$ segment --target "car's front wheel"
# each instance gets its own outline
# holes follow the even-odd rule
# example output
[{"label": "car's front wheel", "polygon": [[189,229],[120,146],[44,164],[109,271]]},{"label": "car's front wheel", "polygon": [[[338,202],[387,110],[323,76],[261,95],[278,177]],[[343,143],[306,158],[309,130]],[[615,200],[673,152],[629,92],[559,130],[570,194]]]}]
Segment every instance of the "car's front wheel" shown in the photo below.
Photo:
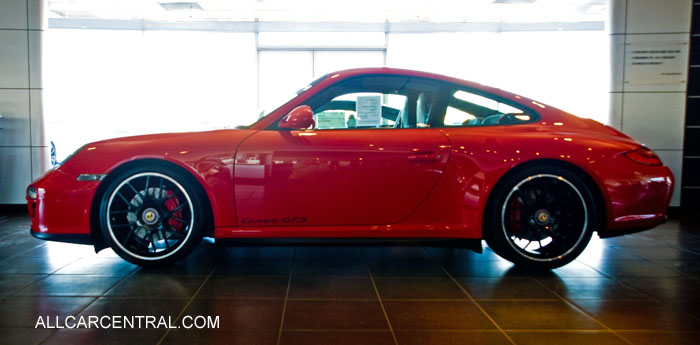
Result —
[{"label": "car's front wheel", "polygon": [[519,266],[540,269],[552,269],[566,264],[574,260],[585,248],[590,240],[597,221],[597,215],[593,196],[589,188],[579,174],[559,167],[532,167],[511,175],[496,189],[485,218],[486,224],[484,237],[489,245],[496,253]]},{"label": "car's front wheel", "polygon": [[186,175],[172,168],[156,166],[146,166],[130,169],[111,179],[101,199],[100,215],[101,231],[106,241],[115,252],[123,258],[138,265],[161,265],[171,263],[190,253],[201,240],[204,232],[203,209],[203,202],[194,185]]}]

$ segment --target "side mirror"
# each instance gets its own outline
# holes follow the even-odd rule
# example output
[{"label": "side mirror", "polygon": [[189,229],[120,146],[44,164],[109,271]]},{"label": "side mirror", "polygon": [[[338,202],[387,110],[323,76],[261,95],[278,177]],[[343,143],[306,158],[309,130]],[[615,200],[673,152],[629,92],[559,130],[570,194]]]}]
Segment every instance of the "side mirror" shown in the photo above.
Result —
[{"label": "side mirror", "polygon": [[278,127],[286,129],[306,129],[310,127],[313,128],[315,127],[315,122],[313,118],[313,112],[311,108],[307,105],[302,105],[297,107],[292,110],[279,121]]}]

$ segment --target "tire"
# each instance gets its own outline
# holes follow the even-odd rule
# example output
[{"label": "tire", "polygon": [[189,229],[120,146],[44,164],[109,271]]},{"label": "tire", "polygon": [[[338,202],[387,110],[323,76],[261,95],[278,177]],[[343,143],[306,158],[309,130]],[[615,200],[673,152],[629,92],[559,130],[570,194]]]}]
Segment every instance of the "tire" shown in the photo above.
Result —
[{"label": "tire", "polygon": [[565,265],[577,258],[588,244],[598,221],[597,210],[591,190],[580,175],[567,169],[554,166],[534,166],[512,174],[497,186],[485,214],[484,236],[488,244],[497,254],[518,266],[539,270],[549,270]]},{"label": "tire", "polygon": [[102,234],[107,243],[119,256],[132,263],[143,266],[155,266],[171,264],[187,255],[201,242],[205,229],[203,200],[192,178],[176,169],[165,166],[149,164],[129,169],[110,179],[107,187],[101,197],[99,219]]}]

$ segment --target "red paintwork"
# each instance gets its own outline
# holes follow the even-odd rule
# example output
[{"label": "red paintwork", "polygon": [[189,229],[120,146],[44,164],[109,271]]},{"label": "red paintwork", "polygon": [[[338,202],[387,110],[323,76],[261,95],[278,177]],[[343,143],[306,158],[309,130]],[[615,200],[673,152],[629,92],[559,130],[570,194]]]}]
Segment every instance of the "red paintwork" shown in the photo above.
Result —
[{"label": "red paintwork", "polygon": [[[412,237],[481,238],[484,207],[494,186],[504,174],[520,164],[542,159],[565,161],[585,171],[597,184],[605,203],[605,225],[608,230],[653,227],[662,221],[671,196],[673,177],[668,167],[641,165],[625,157],[621,153],[637,149],[640,144],[614,129],[507,92],[467,81],[422,72],[380,68],[342,71],[331,75],[247,129],[128,137],[92,143],[59,168],[49,172],[31,184],[39,190],[38,200],[29,200],[32,231],[60,234],[90,234],[91,207],[100,182],[76,182],[78,174],[108,174],[126,162],[143,159],[160,159],[179,165],[192,174],[204,188],[211,203],[217,238],[252,237]],[[467,86],[508,99],[537,111],[540,116],[539,122],[508,126],[397,129],[378,129],[289,131],[266,130],[294,108],[301,105],[311,96],[345,78],[369,74],[391,74],[423,77]]]}]

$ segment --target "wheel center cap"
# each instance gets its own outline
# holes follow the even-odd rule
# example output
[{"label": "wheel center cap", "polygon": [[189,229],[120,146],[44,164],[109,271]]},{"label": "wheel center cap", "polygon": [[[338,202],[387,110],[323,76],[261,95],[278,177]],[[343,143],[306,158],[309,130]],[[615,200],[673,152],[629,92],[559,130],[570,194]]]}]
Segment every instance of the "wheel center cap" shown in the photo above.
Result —
[{"label": "wheel center cap", "polygon": [[145,224],[149,225],[153,225],[157,223],[159,219],[159,215],[157,211],[153,208],[148,208],[143,211],[142,215],[142,219]]},{"label": "wheel center cap", "polygon": [[535,222],[539,225],[545,225],[549,222],[550,218],[550,214],[546,209],[542,209],[535,212]]}]

